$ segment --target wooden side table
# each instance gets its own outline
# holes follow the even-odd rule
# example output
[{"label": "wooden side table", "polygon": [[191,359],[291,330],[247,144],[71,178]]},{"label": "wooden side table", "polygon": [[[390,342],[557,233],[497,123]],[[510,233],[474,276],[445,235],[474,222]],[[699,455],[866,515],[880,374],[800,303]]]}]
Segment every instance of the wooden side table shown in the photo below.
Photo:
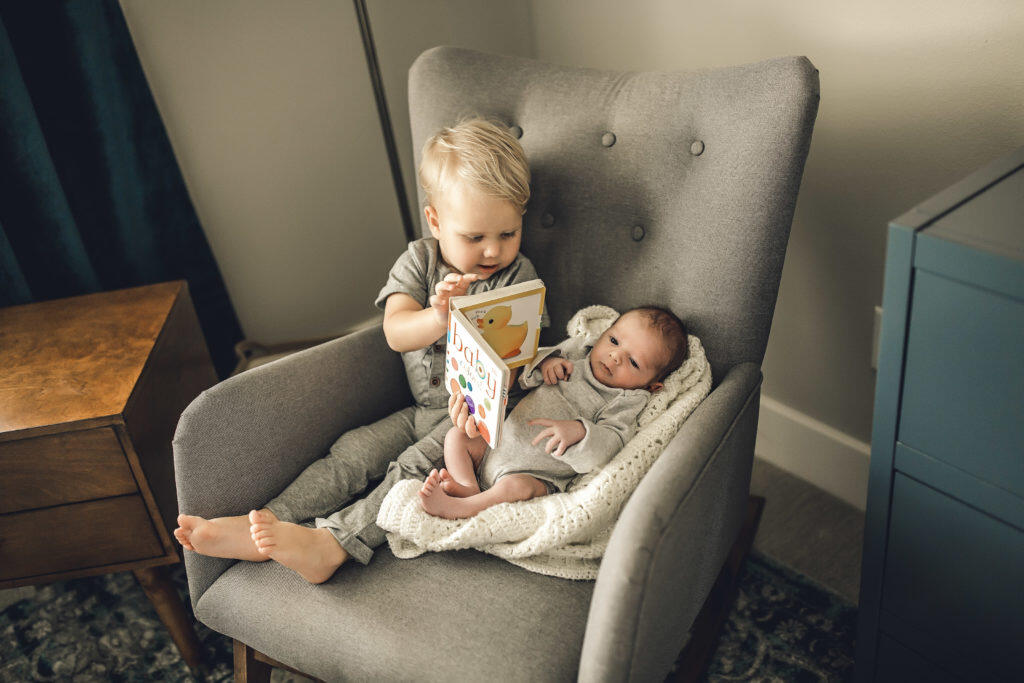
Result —
[{"label": "wooden side table", "polygon": [[132,569],[189,666],[199,666],[200,646],[184,608],[167,573],[167,565],[181,561],[169,530],[174,528],[177,511],[171,444],[177,419],[190,400],[217,380],[185,283],[181,281],[0,309],[0,589]]}]

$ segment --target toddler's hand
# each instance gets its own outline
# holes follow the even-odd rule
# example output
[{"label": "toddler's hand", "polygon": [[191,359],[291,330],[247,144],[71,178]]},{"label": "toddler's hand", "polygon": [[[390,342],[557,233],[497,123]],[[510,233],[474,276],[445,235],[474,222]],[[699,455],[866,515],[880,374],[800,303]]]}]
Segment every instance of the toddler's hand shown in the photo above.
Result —
[{"label": "toddler's hand", "polygon": [[464,432],[470,438],[476,438],[480,433],[476,425],[475,417],[469,414],[468,406],[461,392],[454,392],[449,399],[449,415],[454,425]]},{"label": "toddler's hand", "polygon": [[530,445],[535,445],[543,439],[548,437],[548,441],[545,447],[545,452],[557,456],[563,455],[568,448],[582,440],[587,432],[580,420],[566,420],[534,419],[529,422],[530,425],[541,425],[545,427],[532,441]]},{"label": "toddler's hand", "polygon": [[546,384],[552,385],[561,380],[569,380],[574,366],[572,362],[567,359],[559,357],[548,357],[541,362],[541,372]]},{"label": "toddler's hand", "polygon": [[429,304],[434,312],[437,320],[447,327],[449,302],[451,297],[464,295],[468,290],[470,284],[478,279],[477,274],[462,274],[450,273],[435,286],[435,294],[430,297]]}]

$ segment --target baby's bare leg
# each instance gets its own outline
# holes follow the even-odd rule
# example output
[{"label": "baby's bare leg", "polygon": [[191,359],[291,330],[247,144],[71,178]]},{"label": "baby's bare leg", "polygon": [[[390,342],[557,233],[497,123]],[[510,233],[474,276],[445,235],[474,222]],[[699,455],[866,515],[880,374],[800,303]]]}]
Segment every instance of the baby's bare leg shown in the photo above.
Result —
[{"label": "baby's bare leg", "polygon": [[441,489],[450,496],[465,497],[480,493],[475,471],[486,449],[486,442],[482,437],[470,438],[461,430],[453,426],[446,434],[444,446],[444,457],[446,468],[439,473]]},{"label": "baby's bare leg", "polygon": [[250,536],[250,523],[247,516],[226,517],[210,519],[188,515],[179,515],[177,519],[179,527],[174,530],[174,535],[184,548],[208,556],[261,562],[270,559],[261,554]]},{"label": "baby's bare leg", "polygon": [[439,476],[436,470],[427,477],[419,494],[423,508],[430,514],[449,519],[459,519],[471,517],[491,506],[499,503],[526,500],[547,494],[547,486],[537,478],[524,474],[512,474],[503,476],[487,491],[463,498],[450,496],[441,489]]}]

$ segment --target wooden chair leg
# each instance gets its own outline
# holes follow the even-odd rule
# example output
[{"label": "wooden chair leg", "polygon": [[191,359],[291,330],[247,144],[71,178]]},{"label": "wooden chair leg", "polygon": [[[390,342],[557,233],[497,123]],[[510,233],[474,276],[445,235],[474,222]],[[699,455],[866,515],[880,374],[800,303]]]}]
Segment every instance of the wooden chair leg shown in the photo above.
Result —
[{"label": "wooden chair leg", "polygon": [[257,659],[255,650],[237,639],[234,642],[234,682],[239,683],[269,683],[272,667],[268,664]]},{"label": "wooden chair leg", "polygon": [[191,620],[185,609],[170,577],[167,566],[156,566],[133,570],[133,573],[174,641],[182,657],[190,668],[197,671],[201,665],[202,648],[195,633]]},{"label": "wooden chair leg", "polygon": [[325,683],[324,681],[276,660],[246,645],[236,639],[234,643],[235,682],[251,682],[256,681],[262,683],[269,680],[272,669],[280,669],[306,678],[312,683]]}]

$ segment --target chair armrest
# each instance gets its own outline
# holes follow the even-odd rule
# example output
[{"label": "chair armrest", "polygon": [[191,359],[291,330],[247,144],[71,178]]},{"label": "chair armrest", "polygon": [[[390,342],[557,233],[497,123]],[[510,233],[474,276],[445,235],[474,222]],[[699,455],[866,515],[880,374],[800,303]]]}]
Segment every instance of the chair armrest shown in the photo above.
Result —
[{"label": "chair armrest", "polygon": [[756,431],[761,374],[758,364],[742,363],[730,369],[719,386],[690,415],[628,501],[614,529],[601,565],[592,598],[581,656],[579,676],[581,681],[662,680],[681,650],[689,630],[709,592],[741,527],[747,500]]},{"label": "chair armrest", "polygon": [[[287,485],[310,463],[323,456],[340,433],[389,414],[412,403],[400,355],[388,348],[380,325],[301,351],[227,379],[199,395],[180,416],[173,442],[175,474],[180,512],[208,517],[240,515],[267,502]],[[193,602],[232,562],[185,553]]]}]

